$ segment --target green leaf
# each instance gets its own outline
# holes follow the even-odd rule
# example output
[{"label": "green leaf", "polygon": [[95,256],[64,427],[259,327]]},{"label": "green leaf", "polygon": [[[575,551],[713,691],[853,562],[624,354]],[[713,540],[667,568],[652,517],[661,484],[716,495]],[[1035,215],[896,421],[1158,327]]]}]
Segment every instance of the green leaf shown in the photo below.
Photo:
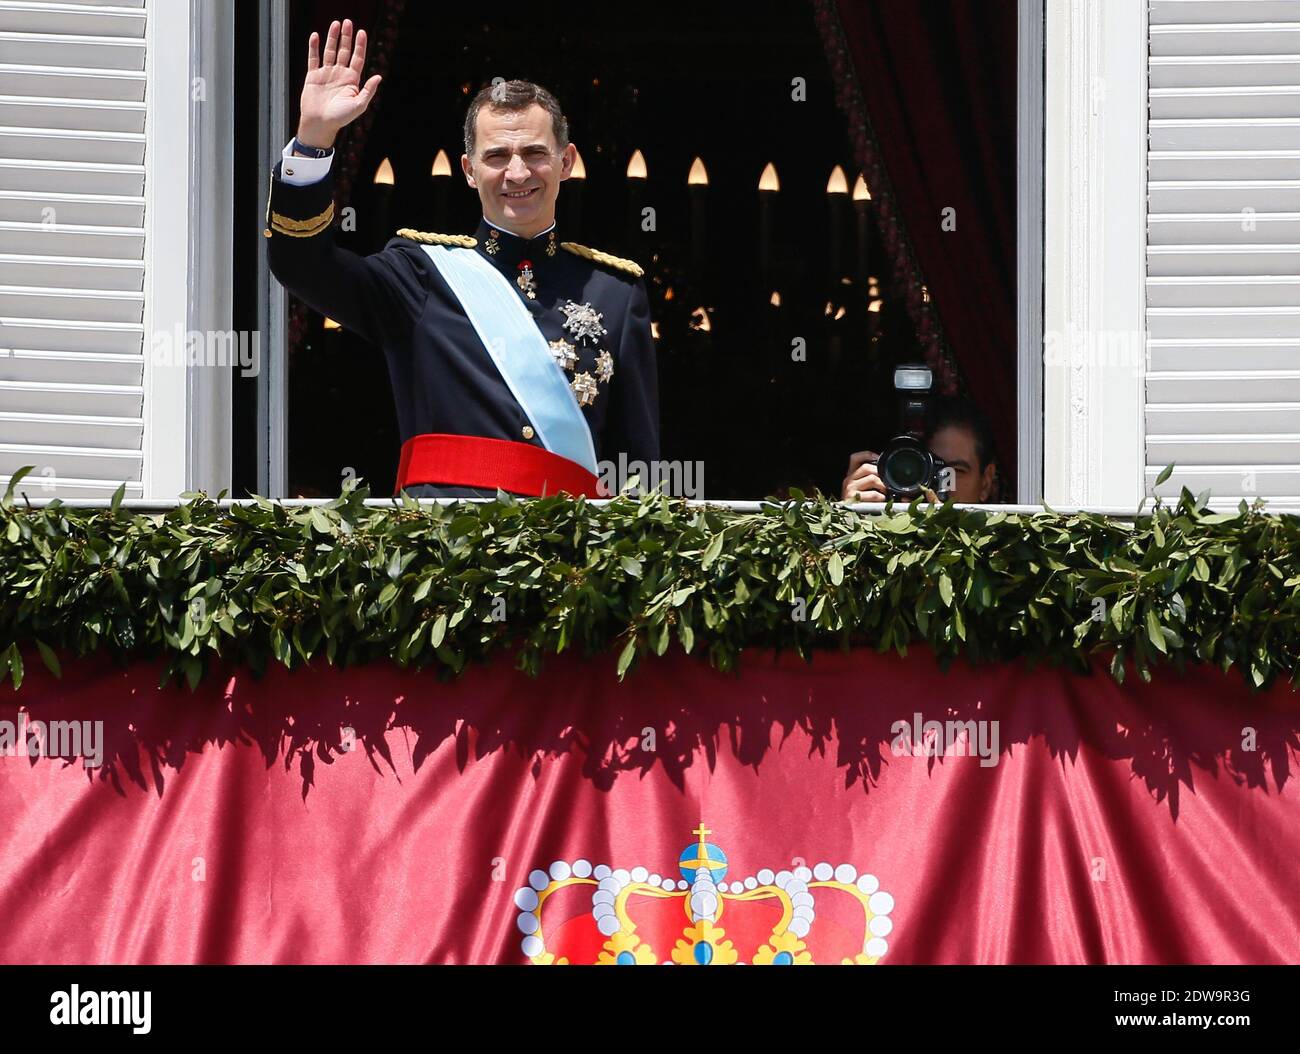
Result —
[{"label": "green leaf", "polygon": [[723,534],[717,534],[711,541],[705,550],[701,563],[702,569],[708,569],[717,559],[722,551],[724,536]]},{"label": "green leaf", "polygon": [[660,622],[651,632],[651,646],[655,655],[662,656],[666,652],[670,637],[668,622]]},{"label": "green leaf", "polygon": [[1154,608],[1147,607],[1146,624],[1148,639],[1161,653],[1167,654],[1167,646],[1162,628]]},{"label": "green leaf", "polygon": [[844,567],[842,559],[838,552],[833,552],[828,562],[828,570],[832,583],[837,586],[843,582],[844,578]]},{"label": "green leaf", "polygon": [[623,679],[624,675],[630,666],[636,654],[636,639],[632,636],[622,650],[618,659],[616,672],[620,681]]},{"label": "green leaf", "polygon": [[46,644],[43,641],[37,640],[36,645],[40,655],[46,667],[53,673],[56,678],[61,678],[61,668],[56,653]]},{"label": "green leaf", "polygon": [[432,647],[436,648],[440,647],[445,637],[449,622],[448,617],[445,613],[441,613],[435,618],[430,635],[430,640]]},{"label": "green leaf", "polygon": [[9,667],[15,691],[21,687],[24,677],[24,666],[22,656],[16,643],[10,645],[8,650],[9,660]]},{"label": "green leaf", "polygon": [[678,635],[684,651],[689,654],[693,648],[695,640],[694,632],[689,622],[680,622],[678,628]]},{"label": "green leaf", "polygon": [[30,465],[21,467],[11,475],[2,499],[0,499],[0,507],[7,509],[14,505],[13,496],[17,485],[29,474],[34,470],[35,466]]}]

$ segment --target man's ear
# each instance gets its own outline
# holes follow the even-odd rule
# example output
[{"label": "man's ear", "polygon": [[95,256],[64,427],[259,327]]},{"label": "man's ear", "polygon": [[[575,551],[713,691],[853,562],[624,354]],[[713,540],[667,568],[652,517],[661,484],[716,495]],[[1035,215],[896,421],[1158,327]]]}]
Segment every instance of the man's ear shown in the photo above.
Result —
[{"label": "man's ear", "polygon": [[477,189],[475,181],[472,175],[472,167],[470,160],[466,154],[462,154],[461,159],[461,167],[468,184],[472,188]]},{"label": "man's ear", "polygon": [[992,497],[995,491],[996,481],[996,463],[991,463],[985,466],[981,474],[980,503],[988,502]]},{"label": "man's ear", "polygon": [[560,179],[562,181],[570,178],[576,161],[577,153],[576,147],[573,143],[569,143],[562,152],[562,167]]}]

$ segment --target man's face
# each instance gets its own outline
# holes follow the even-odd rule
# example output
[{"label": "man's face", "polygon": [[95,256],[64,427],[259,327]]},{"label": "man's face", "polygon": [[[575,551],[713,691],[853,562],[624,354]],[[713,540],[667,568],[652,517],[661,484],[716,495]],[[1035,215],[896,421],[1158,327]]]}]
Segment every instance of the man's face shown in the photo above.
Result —
[{"label": "man's face", "polygon": [[492,223],[522,237],[531,238],[553,223],[560,183],[569,177],[576,157],[576,148],[570,143],[561,153],[554,138],[551,117],[539,104],[533,104],[525,110],[515,112],[494,110],[489,104],[481,107],[476,119],[475,156],[462,155],[462,169],[470,186],[478,190],[484,217]]},{"label": "man's face", "polygon": [[969,429],[958,425],[950,425],[939,430],[929,439],[929,448],[934,454],[943,459],[954,474],[954,488],[950,498],[956,503],[974,503],[987,502],[992,495],[995,476],[995,466],[991,463],[981,470],[976,453],[975,437]]}]

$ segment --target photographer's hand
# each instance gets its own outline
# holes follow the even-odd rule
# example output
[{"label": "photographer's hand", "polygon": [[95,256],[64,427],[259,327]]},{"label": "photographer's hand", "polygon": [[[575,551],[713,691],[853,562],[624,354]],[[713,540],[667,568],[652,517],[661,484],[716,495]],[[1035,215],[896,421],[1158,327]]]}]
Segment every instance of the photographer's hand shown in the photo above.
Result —
[{"label": "photographer's hand", "polygon": [[381,81],[380,75],[371,76],[361,88],[361,75],[366,57],[367,39],[365,30],[358,31],[353,42],[353,24],[349,18],[341,22],[332,22],[328,31],[323,57],[318,54],[320,39],[318,33],[312,33],[309,42],[308,67],[300,102],[300,118],[297,135],[298,141],[307,146],[326,148],[332,147],[338,131],[362,115],[373,99]]},{"label": "photographer's hand", "polygon": [[883,502],[886,497],[886,488],[876,471],[879,454],[873,451],[858,451],[850,456],[847,472],[842,484],[841,501],[850,502]]}]

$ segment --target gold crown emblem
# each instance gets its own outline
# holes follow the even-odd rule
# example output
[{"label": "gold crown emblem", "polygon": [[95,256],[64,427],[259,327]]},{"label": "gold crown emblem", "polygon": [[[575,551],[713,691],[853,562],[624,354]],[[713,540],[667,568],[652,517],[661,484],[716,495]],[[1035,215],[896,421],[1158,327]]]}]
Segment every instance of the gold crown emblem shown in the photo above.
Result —
[{"label": "gold crown emblem", "polygon": [[705,839],[711,832],[703,823],[693,832],[699,839],[684,849],[677,862],[680,878],[664,877],[641,866],[626,870],[586,861],[556,861],[546,869],[535,869],[514,897],[522,950],[534,965],[564,965],[581,962],[605,965],[731,965],[743,962],[761,965],[805,965],[820,961],[872,965],[887,952],[894,898],[880,888],[879,880],[849,864],[819,863],[809,869],[801,860],[791,870],[762,869],[743,879],[727,880],[729,865],[723,850]]}]

